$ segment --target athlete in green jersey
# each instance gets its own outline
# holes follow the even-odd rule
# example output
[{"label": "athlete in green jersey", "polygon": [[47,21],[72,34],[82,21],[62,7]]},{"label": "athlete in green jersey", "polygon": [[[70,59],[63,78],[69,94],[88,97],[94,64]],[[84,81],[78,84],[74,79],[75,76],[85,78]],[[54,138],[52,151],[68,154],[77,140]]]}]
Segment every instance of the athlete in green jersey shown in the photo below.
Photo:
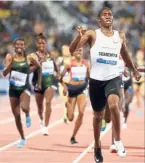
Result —
[{"label": "athlete in green jersey", "polygon": [[[48,135],[48,126],[51,113],[51,102],[53,98],[54,94],[54,89],[56,88],[54,85],[54,73],[57,72],[58,72],[57,67],[50,54],[46,52],[46,40],[45,36],[42,35],[44,34],[39,34],[36,39],[37,52],[30,54],[33,55],[39,61],[42,67],[42,75],[41,90],[40,90],[35,89],[38,78],[37,77],[37,70],[35,70],[32,82],[33,82],[35,95],[36,103],[38,108],[38,112],[40,120],[40,126],[42,129],[43,136],[44,135]],[[45,113],[44,126],[43,123],[43,101],[45,97],[46,105],[45,105],[46,107]]]},{"label": "athlete in green jersey", "polygon": [[[20,142],[18,143],[18,147],[22,147],[25,145],[26,141],[23,130],[22,123],[21,124],[20,107],[25,114],[26,116],[26,126],[29,127],[31,126],[31,119],[29,114],[30,106],[30,94],[31,96],[30,89],[28,80],[29,76],[30,68],[30,64],[40,69],[40,64],[33,58],[28,55],[26,55],[24,51],[25,49],[25,44],[24,40],[25,39],[19,38],[15,40],[14,45],[15,49],[15,53],[13,54],[7,54],[5,60],[5,68],[3,72],[4,77],[5,76],[10,73],[9,77],[10,85],[9,92],[10,102],[12,110],[15,120],[17,128],[20,134],[21,138]],[[41,79],[41,74],[39,74],[38,86],[40,89]],[[39,73],[42,71],[38,71]]]}]

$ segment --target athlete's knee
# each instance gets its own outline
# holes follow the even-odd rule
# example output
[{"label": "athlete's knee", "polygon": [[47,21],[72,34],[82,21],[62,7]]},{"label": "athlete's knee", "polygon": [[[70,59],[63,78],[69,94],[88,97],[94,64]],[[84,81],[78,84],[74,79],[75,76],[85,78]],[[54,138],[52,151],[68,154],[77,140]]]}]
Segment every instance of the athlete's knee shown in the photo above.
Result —
[{"label": "athlete's knee", "polygon": [[110,123],[111,121],[111,117],[106,117],[104,118],[106,123]]},{"label": "athlete's knee", "polygon": [[22,102],[20,105],[20,106],[23,111],[23,112],[27,112],[29,108],[29,104]]},{"label": "athlete's knee", "polygon": [[115,103],[112,103],[110,104],[109,105],[110,112],[111,111],[115,109],[118,109],[119,108],[119,104]]},{"label": "athlete's knee", "polygon": [[103,115],[98,114],[94,114],[94,117],[93,117],[96,122],[99,122],[103,120]]},{"label": "athlete's knee", "polygon": [[50,105],[51,104],[51,100],[47,99],[46,99],[45,103],[46,105]]}]

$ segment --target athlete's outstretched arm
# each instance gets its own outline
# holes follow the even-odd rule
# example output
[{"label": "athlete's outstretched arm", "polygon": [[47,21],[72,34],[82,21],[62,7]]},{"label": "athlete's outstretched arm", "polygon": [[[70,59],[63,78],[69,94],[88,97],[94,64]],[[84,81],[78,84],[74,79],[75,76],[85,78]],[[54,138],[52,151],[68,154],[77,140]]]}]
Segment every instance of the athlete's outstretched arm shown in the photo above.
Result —
[{"label": "athlete's outstretched arm", "polygon": [[77,48],[77,46],[81,39],[81,36],[79,35],[77,35],[71,43],[69,49],[70,53],[73,54]]},{"label": "athlete's outstretched arm", "polygon": [[85,44],[89,43],[89,38],[90,40],[92,32],[93,31],[89,30],[81,37],[81,39],[78,44],[77,47],[77,49],[82,48],[83,48]]},{"label": "athlete's outstretched arm", "polygon": [[77,46],[79,42],[80,41],[82,36],[86,33],[87,29],[81,26],[80,26],[77,28],[78,34],[75,38],[71,43],[69,49],[70,53],[73,53],[77,48]]}]

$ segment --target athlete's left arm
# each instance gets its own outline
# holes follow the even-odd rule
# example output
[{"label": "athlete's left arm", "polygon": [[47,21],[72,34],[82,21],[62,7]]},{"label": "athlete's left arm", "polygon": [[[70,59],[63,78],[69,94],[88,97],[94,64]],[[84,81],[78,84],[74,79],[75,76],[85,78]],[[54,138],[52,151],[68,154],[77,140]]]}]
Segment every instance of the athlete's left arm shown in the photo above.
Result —
[{"label": "athlete's left arm", "polygon": [[[37,67],[38,70],[37,73],[38,73],[38,89],[41,89],[41,81],[42,81],[42,69],[40,64],[37,60],[33,55],[28,55],[27,58],[28,59],[30,65],[32,65],[32,68],[34,66],[34,67]],[[30,68],[30,72],[31,72],[31,68]],[[30,66],[31,67],[31,66]]]},{"label": "athlete's left arm", "polygon": [[30,64],[30,68],[29,69],[30,73],[33,72],[38,69],[38,66],[32,63],[31,62],[31,58],[35,58],[33,59],[38,60],[36,58],[36,54],[34,53],[32,53],[28,55],[27,58]]},{"label": "athlete's left arm", "polygon": [[90,77],[90,64],[88,63],[86,63],[87,71],[87,79],[91,78]]},{"label": "athlete's left arm", "polygon": [[60,72],[58,70],[58,66],[56,64],[54,60],[53,59],[54,69],[56,72],[56,73]]},{"label": "athlete's left arm", "polygon": [[133,61],[130,56],[126,45],[126,37],[124,33],[120,33],[120,36],[123,41],[122,42],[121,53],[122,57],[128,68],[130,68],[133,72],[136,79],[137,80],[138,80],[142,77],[141,76],[134,63],[133,62]]}]

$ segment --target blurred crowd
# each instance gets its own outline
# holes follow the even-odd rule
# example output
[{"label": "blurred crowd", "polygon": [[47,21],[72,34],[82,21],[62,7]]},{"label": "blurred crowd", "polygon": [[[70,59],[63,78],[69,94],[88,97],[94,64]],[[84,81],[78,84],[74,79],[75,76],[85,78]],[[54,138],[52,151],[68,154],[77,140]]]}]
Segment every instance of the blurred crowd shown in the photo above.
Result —
[{"label": "blurred crowd", "polygon": [[[59,25],[57,24],[56,20],[51,18],[49,11],[45,5],[45,3],[41,3],[41,1],[20,1],[14,0],[16,1],[0,1],[0,66],[2,66],[3,57],[8,53],[13,51],[13,46],[12,42],[15,38],[20,37],[24,37],[27,43],[27,50],[30,52],[35,51],[35,38],[38,33],[43,32],[48,39],[48,50],[52,52],[56,56],[61,55],[61,49],[62,45],[66,44],[70,44],[75,32],[76,28],[79,24],[75,24],[69,31],[65,31],[61,29]],[[121,31],[125,32],[127,34],[128,42],[128,46],[131,53],[136,58],[136,53],[140,48],[144,53],[145,49],[145,43],[144,39],[145,35],[145,18],[144,1],[112,1],[114,2],[108,1],[59,1],[53,3],[58,3],[68,14],[77,18],[80,23],[86,24],[87,28],[91,28],[95,29],[97,27],[97,16],[98,10],[104,6],[109,7],[113,10],[114,18],[115,18],[114,23],[114,28]]]},{"label": "blurred crowd", "polygon": [[81,21],[86,24],[88,28],[92,28],[95,29],[96,27],[97,14],[99,10],[103,7],[108,7],[112,9],[114,17],[114,29],[121,31],[126,33],[128,41],[128,45],[130,50],[131,51],[133,56],[135,57],[137,50],[141,49],[145,52],[145,40],[144,42],[145,34],[145,10],[144,8],[145,2],[143,1],[96,1],[64,1],[62,5],[70,14],[75,16],[76,17]]}]

